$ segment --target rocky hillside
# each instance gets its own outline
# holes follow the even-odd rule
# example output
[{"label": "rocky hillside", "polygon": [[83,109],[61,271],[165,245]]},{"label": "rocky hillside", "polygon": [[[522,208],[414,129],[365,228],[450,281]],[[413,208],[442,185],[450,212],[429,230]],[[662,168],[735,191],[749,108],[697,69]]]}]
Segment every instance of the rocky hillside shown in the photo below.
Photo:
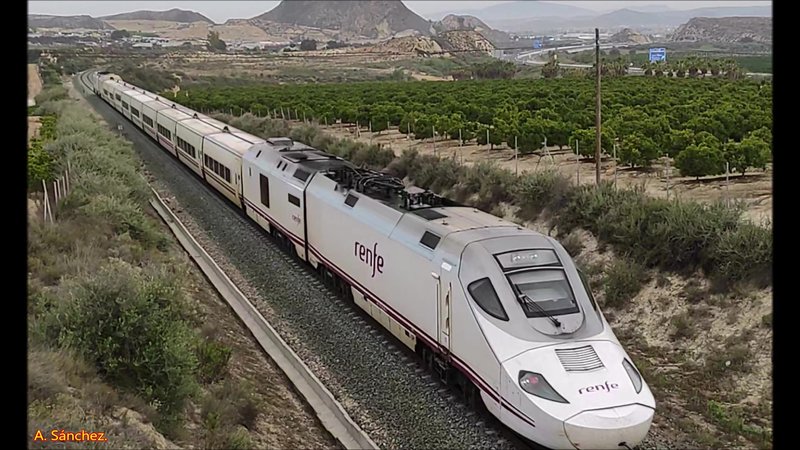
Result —
[{"label": "rocky hillside", "polygon": [[740,17],[706,18],[699,17],[692,19],[679,27],[671,37],[671,41],[738,43],[751,43],[772,44],[772,18],[766,17]]},{"label": "rocky hillside", "polygon": [[478,31],[460,30],[455,30],[438,34],[435,39],[445,51],[462,52],[492,52],[495,48],[491,41],[484,35]]},{"label": "rocky hillside", "polygon": [[50,28],[73,29],[114,29],[112,26],[99,19],[94,18],[87,15],[69,16],[57,16],[32,14],[28,16],[28,27],[35,28]]},{"label": "rocky hillside", "polygon": [[444,33],[452,31],[473,31],[479,33],[488,40],[495,46],[499,44],[510,41],[508,34],[502,31],[493,29],[484,22],[474,16],[468,15],[461,15],[449,14],[440,21],[433,23],[434,30],[438,33]]},{"label": "rocky hillside", "polygon": [[647,36],[634,31],[629,28],[624,28],[624,29],[616,33],[609,38],[609,42],[618,43],[626,43],[633,42],[637,44],[646,44],[651,42],[651,39]]},{"label": "rocky hillside", "polygon": [[157,11],[143,10],[100,17],[99,19],[106,20],[152,20],[184,23],[205,22],[211,24],[215,24],[212,20],[196,12],[174,8],[166,11]]},{"label": "rocky hillside", "polygon": [[429,37],[419,36],[407,36],[403,37],[395,38],[367,47],[363,47],[355,50],[356,52],[398,54],[400,55],[415,54],[419,56],[427,56],[439,54],[443,54],[443,49],[438,43]]},{"label": "rocky hillside", "polygon": [[461,15],[449,14],[440,21],[435,23],[434,26],[437,32],[453,31],[458,30],[472,30],[476,31],[487,30],[492,30],[489,26],[476,17],[469,15]]},{"label": "rocky hillside", "polygon": [[369,1],[327,1],[283,0],[278,6],[268,12],[253,18],[253,23],[274,22],[326,29],[339,30],[343,36],[361,36],[371,38],[386,38],[407,30],[413,30],[423,35],[431,35],[431,24],[410,10],[399,0]]}]

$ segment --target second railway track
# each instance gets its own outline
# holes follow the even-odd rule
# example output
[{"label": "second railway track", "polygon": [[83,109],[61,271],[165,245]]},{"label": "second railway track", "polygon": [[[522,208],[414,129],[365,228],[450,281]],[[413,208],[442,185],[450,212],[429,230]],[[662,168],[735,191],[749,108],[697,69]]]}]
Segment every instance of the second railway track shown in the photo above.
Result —
[{"label": "second railway track", "polygon": [[[134,144],[148,171],[155,178],[157,190],[169,193],[178,215],[195,237],[226,272],[237,274],[231,277],[282,337],[344,406],[349,414],[381,448],[473,448],[516,449],[528,447],[487,414],[476,413],[425,369],[420,359],[407,350],[357,307],[341,300],[307,268],[281,250],[278,244],[180,164],[101,100],[87,93],[87,99],[97,112],[113,127],[122,123],[125,136]],[[85,92],[88,88],[81,78],[81,87]]]}]

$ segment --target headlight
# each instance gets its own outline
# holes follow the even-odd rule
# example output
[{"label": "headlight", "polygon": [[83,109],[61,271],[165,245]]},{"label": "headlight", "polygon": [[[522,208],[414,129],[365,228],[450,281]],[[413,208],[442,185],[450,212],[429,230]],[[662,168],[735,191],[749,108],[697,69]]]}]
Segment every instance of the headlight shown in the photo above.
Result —
[{"label": "headlight", "polygon": [[623,365],[631,380],[634,386],[636,393],[640,393],[642,389],[643,384],[641,376],[631,363],[626,359],[623,360]]},{"label": "headlight", "polygon": [[520,371],[519,376],[519,383],[521,388],[526,392],[532,395],[560,403],[569,403],[553,389],[541,374],[524,371]]}]

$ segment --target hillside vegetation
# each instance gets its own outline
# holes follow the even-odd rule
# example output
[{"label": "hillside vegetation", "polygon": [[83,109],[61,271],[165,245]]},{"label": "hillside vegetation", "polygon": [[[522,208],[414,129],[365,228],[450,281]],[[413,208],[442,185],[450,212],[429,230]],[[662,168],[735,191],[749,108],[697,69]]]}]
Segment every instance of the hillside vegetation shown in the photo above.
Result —
[{"label": "hillside vegetation", "polygon": [[[581,155],[594,157],[594,87],[591,80],[540,80],[466,81],[454,83],[417,82],[405,83],[360,83],[238,87],[216,86],[185,89],[176,94],[166,94],[182,104],[201,111],[248,111],[264,116],[315,119],[319,121],[370,124],[373,131],[381,131],[393,125],[419,139],[431,138],[435,134],[485,144],[513,146],[516,138],[522,154],[540,149],[545,138],[552,146],[569,147],[578,139]],[[772,86],[768,83],[695,79],[672,79],[628,77],[609,79],[604,84],[602,149],[611,156],[615,138],[620,142],[620,160],[624,165],[648,167],[654,160],[666,155],[675,159],[680,170],[687,176],[717,175],[725,172],[726,162],[732,172],[744,173],[751,168],[764,168],[771,157],[772,134]]]},{"label": "hillside vegetation", "polygon": [[[168,234],[148,205],[151,192],[132,146],[89,115],[85,106],[66,98],[67,90],[59,86],[48,88],[37,98],[36,114],[43,116],[40,137],[29,146],[28,311],[28,432],[31,440],[38,429],[49,440],[50,430],[103,431],[108,440],[91,448],[178,448],[237,449],[311,445],[324,449],[333,443],[286,388],[282,374],[264,357],[227,308]],[[49,182],[69,168],[69,192],[57,202],[51,201],[53,218],[43,219],[41,181]],[[35,441],[33,448],[64,448],[60,442]],[[291,419],[296,435],[285,432],[284,418]],[[280,409],[278,416],[269,408]],[[246,360],[247,370],[240,369]]]}]

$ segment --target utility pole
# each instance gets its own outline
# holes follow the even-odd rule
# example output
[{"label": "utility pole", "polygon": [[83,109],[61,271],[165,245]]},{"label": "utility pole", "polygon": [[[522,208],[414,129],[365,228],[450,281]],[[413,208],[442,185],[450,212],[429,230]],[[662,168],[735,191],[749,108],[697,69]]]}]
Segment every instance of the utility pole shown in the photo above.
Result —
[{"label": "utility pole", "polygon": [[596,161],[596,184],[599,185],[601,180],[601,97],[601,64],[600,55],[599,32],[599,28],[595,28],[596,48],[596,153],[595,157]]},{"label": "utility pole", "polygon": [[515,149],[515,175],[518,176],[518,139],[516,135],[514,141],[515,145],[514,147]]}]

